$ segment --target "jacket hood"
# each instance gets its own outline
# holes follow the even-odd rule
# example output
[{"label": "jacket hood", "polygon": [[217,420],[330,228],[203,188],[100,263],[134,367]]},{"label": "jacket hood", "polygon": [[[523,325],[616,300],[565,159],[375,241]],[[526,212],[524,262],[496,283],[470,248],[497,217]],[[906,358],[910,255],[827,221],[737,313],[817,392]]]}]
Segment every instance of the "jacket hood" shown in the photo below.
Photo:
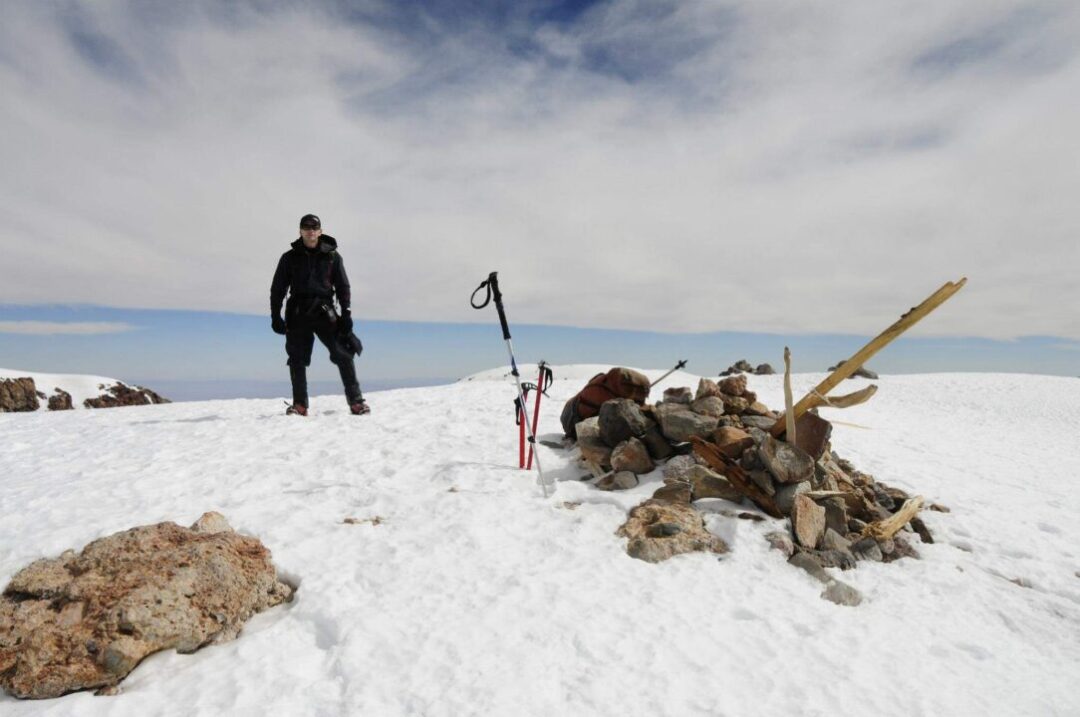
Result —
[{"label": "jacket hood", "polygon": [[[335,238],[329,235],[324,234],[320,236],[318,248],[322,253],[329,253],[337,248],[337,243]],[[303,250],[305,249],[302,238],[298,238],[291,243],[291,247],[296,250]]]}]

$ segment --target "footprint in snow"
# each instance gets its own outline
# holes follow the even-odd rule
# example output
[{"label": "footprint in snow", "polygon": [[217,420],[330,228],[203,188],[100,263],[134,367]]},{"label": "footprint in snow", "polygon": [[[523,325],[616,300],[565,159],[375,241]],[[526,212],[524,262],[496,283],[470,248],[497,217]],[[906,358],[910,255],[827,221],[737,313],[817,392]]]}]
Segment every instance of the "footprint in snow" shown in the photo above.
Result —
[{"label": "footprint in snow", "polygon": [[993,656],[991,652],[977,645],[966,643],[957,643],[955,646],[962,651],[966,652],[979,661],[984,661],[992,658]]}]

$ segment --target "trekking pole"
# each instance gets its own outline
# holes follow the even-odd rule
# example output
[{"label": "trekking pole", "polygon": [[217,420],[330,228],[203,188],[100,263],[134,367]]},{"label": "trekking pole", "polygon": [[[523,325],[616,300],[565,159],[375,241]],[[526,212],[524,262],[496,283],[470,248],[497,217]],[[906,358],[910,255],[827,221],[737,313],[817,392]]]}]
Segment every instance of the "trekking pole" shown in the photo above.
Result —
[{"label": "trekking pole", "polygon": [[676,365],[676,366],[651,383],[650,384],[650,389],[662,381],[676,371],[682,368],[687,364],[687,360],[680,360]]},{"label": "trekking pole", "polygon": [[[540,404],[542,395],[546,395],[546,391],[553,380],[553,372],[543,359],[538,364],[539,372],[536,389],[536,398],[532,426],[538,426]],[[527,469],[531,469],[534,451],[534,446],[530,444],[528,455]]]},{"label": "trekking pole", "polygon": [[[525,424],[521,417],[522,411],[522,407],[519,399],[515,398],[514,402],[515,406],[515,423],[519,428],[519,468],[523,469],[526,467],[525,456],[525,445],[526,441]],[[535,385],[527,383],[522,384],[523,392],[523,397],[527,402],[529,391],[536,389]],[[531,470],[531,461],[529,467]]]},{"label": "trekking pole", "polygon": [[[513,351],[511,336],[497,280],[497,272],[491,272],[488,278],[479,285],[470,298],[470,303],[474,309],[482,309],[488,305],[493,297],[497,309],[504,339],[506,343],[511,364],[511,372],[514,377],[521,409],[521,415],[528,433],[528,441],[535,446],[535,432],[533,427],[530,423],[519,373]],[[543,491],[544,497],[548,497],[548,483],[544,478],[539,458],[537,453],[536,459],[538,479]],[[478,292],[487,289],[486,299],[479,306],[475,302],[475,297]]]}]

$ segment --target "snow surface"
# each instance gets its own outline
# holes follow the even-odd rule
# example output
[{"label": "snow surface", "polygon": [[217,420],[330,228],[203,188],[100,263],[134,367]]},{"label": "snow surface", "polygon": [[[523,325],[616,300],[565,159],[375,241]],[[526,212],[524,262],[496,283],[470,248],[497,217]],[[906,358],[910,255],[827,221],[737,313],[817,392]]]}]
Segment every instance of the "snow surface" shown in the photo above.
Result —
[{"label": "snow surface", "polygon": [[[762,535],[784,523],[736,520],[718,513],[732,504],[705,500],[709,527],[731,543],[729,555],[687,555],[654,566],[629,558],[615,532],[629,509],[658,487],[659,470],[632,491],[605,494],[590,487],[570,453],[540,446],[544,467],[558,479],[557,492],[545,501],[532,475],[518,471],[512,388],[502,369],[446,386],[370,393],[371,416],[351,417],[340,396],[316,397],[309,419],[283,416],[281,400],[238,400],[156,405],[136,409],[0,415],[0,585],[28,562],[136,525],[171,520],[187,525],[208,509],[221,511],[237,529],[263,539],[283,574],[300,585],[296,601],[253,618],[237,641],[190,654],[159,653],[138,666],[114,698],[81,693],[34,703],[0,696],[2,715],[650,715],[1080,715],[1080,501],[1078,497],[1080,380],[1059,377],[955,374],[882,377],[878,394],[867,405],[822,414],[839,420],[832,440],[837,452],[879,479],[953,508],[951,514],[923,513],[938,542],[917,546],[924,559],[861,566],[837,576],[863,592],[863,605],[845,608],[820,599],[821,585],[768,549]],[[562,403],[601,367],[555,367],[556,382],[542,405],[540,433],[555,437]],[[782,405],[782,376],[749,377],[750,386],[770,406]],[[796,375],[796,394],[813,386],[822,375]],[[661,386],[696,385],[697,377],[682,373]],[[382,524],[343,524],[344,517],[375,518]]]},{"label": "snow surface", "polygon": [[[74,409],[85,410],[84,401],[88,398],[97,398],[106,392],[100,386],[110,387],[118,383],[125,385],[129,385],[116,379],[98,376],[69,374],[52,374],[0,368],[0,379],[20,378],[31,377],[34,381],[36,390],[50,396],[55,395],[57,387],[71,394]],[[39,411],[47,411],[47,400],[42,400]]]}]

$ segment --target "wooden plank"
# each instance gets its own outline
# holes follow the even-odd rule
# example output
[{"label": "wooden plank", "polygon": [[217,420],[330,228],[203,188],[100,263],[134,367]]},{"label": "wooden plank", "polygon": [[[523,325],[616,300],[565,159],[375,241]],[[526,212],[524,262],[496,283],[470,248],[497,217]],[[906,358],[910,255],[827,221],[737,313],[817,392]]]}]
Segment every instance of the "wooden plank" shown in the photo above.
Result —
[{"label": "wooden plank", "polygon": [[748,498],[769,515],[775,518],[781,518],[785,517],[776,504],[773,498],[757,487],[738,464],[721,452],[717,446],[694,435],[691,439],[695,453],[703,459],[712,470],[728,479],[729,483],[739,492]]},{"label": "wooden plank", "polygon": [[[819,402],[834,388],[890,343],[955,294],[966,284],[966,277],[956,282],[948,282],[917,306],[911,309],[890,326],[864,346],[850,358],[839,366],[796,404],[793,410],[796,419]],[[786,416],[781,416],[771,428],[772,435],[776,437],[783,435],[786,429]]]},{"label": "wooden plank", "polygon": [[894,535],[916,516],[924,501],[923,496],[916,496],[907,500],[897,512],[888,518],[868,524],[862,531],[863,536],[871,537],[878,541],[890,538]]},{"label": "wooden plank", "polygon": [[862,389],[852,393],[836,397],[826,397],[821,405],[836,408],[846,408],[861,404],[866,402],[875,395],[878,389],[877,385],[872,384]]},{"label": "wooden plank", "polygon": [[788,442],[795,445],[797,441],[796,420],[793,410],[793,394],[791,386],[791,356],[789,348],[785,346],[784,351],[785,372],[784,379],[785,419],[785,429]]}]

